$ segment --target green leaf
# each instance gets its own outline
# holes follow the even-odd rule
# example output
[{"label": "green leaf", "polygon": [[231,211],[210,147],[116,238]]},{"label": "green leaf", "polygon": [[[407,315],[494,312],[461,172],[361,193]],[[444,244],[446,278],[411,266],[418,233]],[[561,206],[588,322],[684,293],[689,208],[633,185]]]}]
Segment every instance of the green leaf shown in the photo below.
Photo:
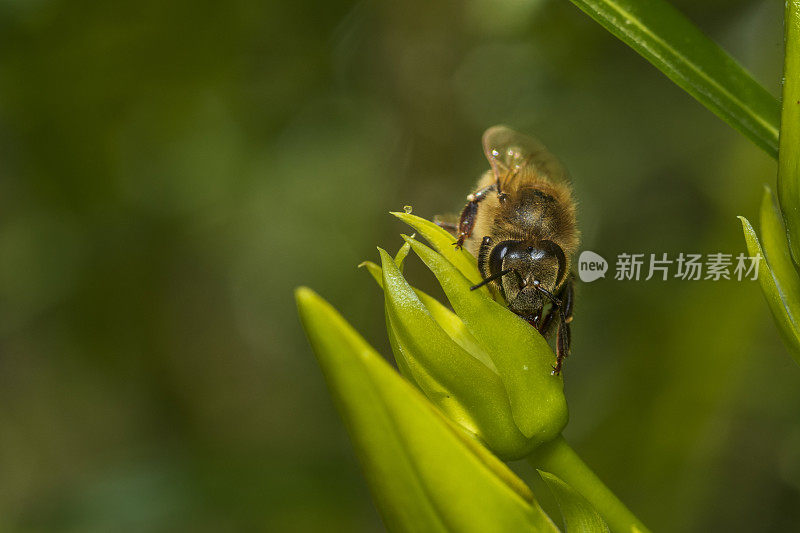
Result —
[{"label": "green leaf", "polygon": [[438,279],[456,313],[491,358],[507,391],[516,425],[525,436],[539,443],[546,442],[556,437],[566,424],[568,416],[561,375],[551,375],[555,356],[544,338],[524,320],[480,291],[470,291],[471,283],[454,265],[430,248],[409,237],[403,237]]},{"label": "green leaf", "polygon": [[541,470],[537,471],[548,486],[560,509],[565,527],[566,533],[609,533],[608,527],[599,514],[589,502],[579,493],[556,476]]},{"label": "green leaf", "polygon": [[365,268],[371,276],[382,289],[383,286],[383,279],[382,270],[380,266],[375,263],[371,261],[364,261],[357,266],[360,268]]},{"label": "green leaf", "polygon": [[764,258],[759,270],[759,282],[768,304],[786,344],[795,360],[800,364],[800,328],[798,322],[800,315],[800,278],[793,264],[779,207],[770,189],[765,187],[760,213],[761,229],[761,242],[756,234],[752,226],[746,218],[740,217],[749,254],[754,257],[759,254]]},{"label": "green leaf", "polygon": [[706,36],[682,14],[666,1],[660,0],[571,0],[574,4],[640,54],[701,103],[772,156],[777,158],[779,109],[776,99],[756,81],[726,52]]},{"label": "green leaf", "polygon": [[395,256],[394,262],[402,273],[403,269],[404,262],[410,251],[410,246],[408,243],[404,243]]},{"label": "green leaf", "polygon": [[295,294],[301,319],[338,409],[347,427],[377,506],[389,530],[402,532],[425,531],[458,531],[469,532],[502,531],[558,531],[541,509],[526,485],[500,461],[448,420],[418,391],[398,375],[330,305],[308,288],[299,288]]},{"label": "green leaf", "polygon": [[785,37],[784,78],[781,121],[778,180],[778,194],[783,216],[787,229],[793,258],[795,263],[800,265],[800,0],[788,0],[786,4],[785,21]]}]

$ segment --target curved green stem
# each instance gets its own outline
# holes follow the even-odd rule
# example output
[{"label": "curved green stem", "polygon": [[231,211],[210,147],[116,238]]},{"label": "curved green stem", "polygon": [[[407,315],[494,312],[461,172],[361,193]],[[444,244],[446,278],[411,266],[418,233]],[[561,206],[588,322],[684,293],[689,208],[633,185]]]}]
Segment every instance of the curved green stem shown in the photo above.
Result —
[{"label": "curved green stem", "polygon": [[528,459],[535,468],[552,473],[576,490],[593,505],[606,522],[611,530],[616,533],[645,533],[649,531],[644,525],[613,493],[582,460],[564,439],[562,435],[552,441],[538,448]]},{"label": "curved green stem", "polygon": [[800,51],[800,0],[790,0],[786,2],[785,21],[785,42],[784,75],[780,137],[778,180],[778,195],[789,240],[792,256],[796,264],[800,265],[800,113]]}]

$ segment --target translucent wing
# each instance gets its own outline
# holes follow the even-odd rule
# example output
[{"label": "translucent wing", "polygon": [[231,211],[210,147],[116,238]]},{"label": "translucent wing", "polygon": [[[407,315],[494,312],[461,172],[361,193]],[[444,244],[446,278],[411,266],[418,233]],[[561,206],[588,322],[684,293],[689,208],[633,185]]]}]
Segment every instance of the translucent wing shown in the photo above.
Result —
[{"label": "translucent wing", "polygon": [[525,173],[532,173],[541,178],[555,182],[565,182],[569,181],[568,175],[563,165],[540,141],[517,132],[505,126],[500,125],[489,128],[483,135],[483,143],[484,151],[494,174],[501,184],[501,188],[519,175]]}]

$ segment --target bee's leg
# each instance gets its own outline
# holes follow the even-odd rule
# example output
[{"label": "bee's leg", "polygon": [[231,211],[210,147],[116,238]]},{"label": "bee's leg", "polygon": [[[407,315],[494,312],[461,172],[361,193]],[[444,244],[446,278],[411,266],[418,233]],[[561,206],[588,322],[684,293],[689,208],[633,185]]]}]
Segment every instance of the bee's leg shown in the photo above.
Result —
[{"label": "bee's leg", "polygon": [[540,331],[548,329],[552,320],[552,316],[556,310],[559,315],[559,323],[556,340],[556,363],[553,368],[553,374],[556,375],[560,373],[562,367],[563,361],[569,354],[571,342],[571,334],[570,323],[572,320],[572,311],[574,298],[573,285],[573,279],[570,275],[559,294],[561,298],[557,297],[542,287],[536,284],[537,289],[545,295],[551,301],[552,306],[550,311],[541,325]]},{"label": "bee's leg", "polygon": [[555,305],[551,305],[551,306],[544,318],[539,325],[538,329],[541,335],[547,338],[550,333],[550,328],[557,313],[558,309]]},{"label": "bee's leg", "polygon": [[555,375],[560,372],[563,359],[569,356],[571,345],[571,328],[570,324],[573,319],[574,287],[573,277],[570,275],[560,293],[561,298],[560,315],[560,321],[557,336],[557,361],[553,371]]},{"label": "bee's leg", "polygon": [[461,213],[458,225],[458,236],[457,240],[454,244],[457,248],[461,248],[465,240],[471,235],[477,215],[478,203],[485,199],[489,192],[496,190],[497,185],[493,184],[471,194],[467,198],[468,202],[465,206]]},{"label": "bee's leg", "polygon": [[571,333],[569,324],[562,319],[557,332],[556,353],[556,364],[554,365],[552,374],[557,375],[560,373],[564,359],[569,355],[571,340]]},{"label": "bee's leg", "polygon": [[[570,274],[558,295],[562,303],[567,324],[571,322],[573,317],[572,313],[573,311],[574,294],[573,285],[573,278]],[[544,337],[548,337],[550,333],[550,328],[559,310],[560,309],[553,303],[544,319],[540,324],[539,331]]]},{"label": "bee's leg", "polygon": [[566,318],[566,322],[570,324],[573,319],[574,289],[574,277],[570,274],[566,280],[559,294],[563,303],[564,311]]}]

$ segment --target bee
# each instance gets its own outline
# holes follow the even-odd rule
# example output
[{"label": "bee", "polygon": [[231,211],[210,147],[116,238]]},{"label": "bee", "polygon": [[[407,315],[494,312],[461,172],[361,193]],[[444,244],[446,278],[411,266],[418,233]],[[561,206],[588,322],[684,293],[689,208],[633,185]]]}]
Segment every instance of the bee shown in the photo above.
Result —
[{"label": "bee", "polygon": [[[458,248],[464,247],[478,258],[478,266],[484,280],[472,289],[491,283],[507,301],[509,309],[526,320],[547,339],[554,320],[558,321],[554,374],[560,374],[564,358],[569,355],[571,340],[570,324],[573,318],[574,280],[571,267],[579,242],[575,204],[569,179],[564,166],[539,141],[504,126],[493,126],[483,134],[483,147],[491,169],[482,175],[475,190],[469,195],[457,223],[437,222],[458,238],[454,244]],[[550,305],[547,314],[542,317],[546,304]]]}]

